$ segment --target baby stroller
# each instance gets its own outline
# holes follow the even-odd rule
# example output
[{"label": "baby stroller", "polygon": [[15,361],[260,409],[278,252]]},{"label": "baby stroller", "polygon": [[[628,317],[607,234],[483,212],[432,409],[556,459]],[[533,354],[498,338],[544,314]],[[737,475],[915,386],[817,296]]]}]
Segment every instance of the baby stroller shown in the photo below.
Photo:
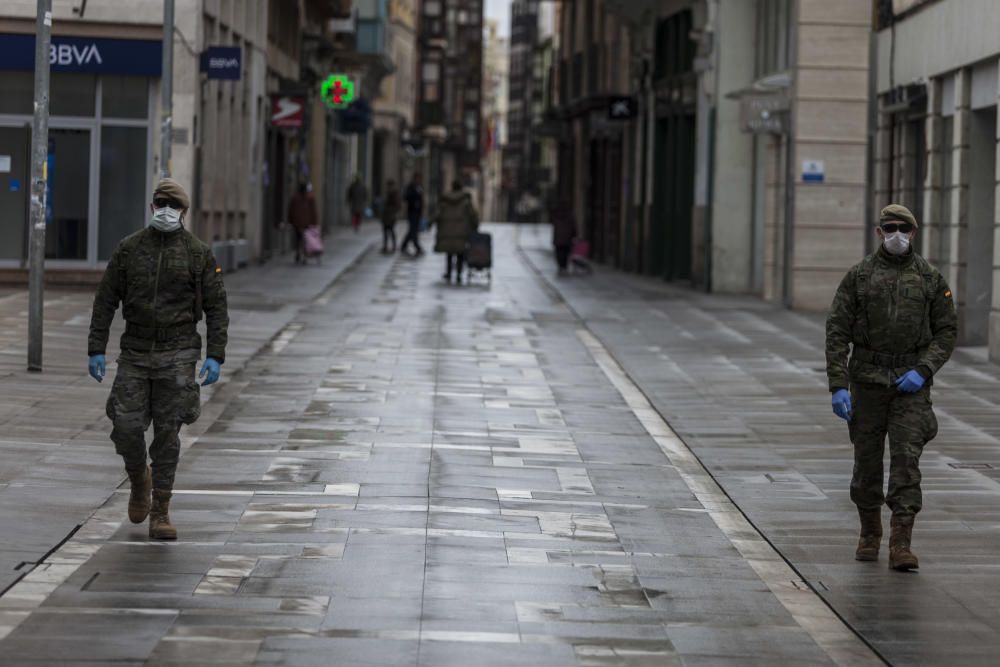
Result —
[{"label": "baby stroller", "polygon": [[476,232],[470,236],[466,246],[465,257],[470,278],[473,272],[480,273],[486,272],[487,279],[491,284],[492,253],[492,236],[487,233]]}]

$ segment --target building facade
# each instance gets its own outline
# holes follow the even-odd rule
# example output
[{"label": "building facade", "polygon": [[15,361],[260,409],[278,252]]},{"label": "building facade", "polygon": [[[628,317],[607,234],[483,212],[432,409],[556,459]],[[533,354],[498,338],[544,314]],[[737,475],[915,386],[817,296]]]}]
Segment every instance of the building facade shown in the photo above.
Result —
[{"label": "building facade", "polygon": [[484,33],[484,70],[482,116],[484,126],[482,195],[483,209],[482,214],[484,219],[497,221],[507,219],[503,177],[503,153],[508,142],[507,130],[509,67],[509,39],[501,35],[497,21],[487,21]]},{"label": "building facade", "polygon": [[992,28],[1000,18],[1000,5],[986,0],[900,0],[878,2],[877,80],[876,203],[899,201],[911,207],[922,224],[919,239],[923,254],[943,272],[954,292],[959,315],[960,344],[988,347],[991,360],[1000,360],[1000,247],[998,242],[997,147],[1000,143],[997,122],[998,70],[1000,38]]},{"label": "building facade", "polygon": [[587,0],[562,5],[553,115],[565,123],[560,137],[559,188],[563,196],[573,196],[581,235],[589,239],[596,259],[616,266],[713,291],[756,294],[790,307],[825,310],[843,273],[865,250],[865,181],[871,3],[861,0],[827,3],[814,0]]},{"label": "building facade", "polygon": [[511,5],[511,23],[508,101],[508,141],[502,160],[507,188],[505,192],[506,206],[506,219],[518,221],[536,219],[540,194],[530,172],[532,153],[532,101],[534,89],[534,56],[539,40],[539,0],[515,0]]},{"label": "building facade", "polygon": [[404,147],[411,137],[414,127],[416,103],[417,37],[418,3],[414,0],[390,0],[388,7],[388,18],[386,38],[386,51],[392,63],[392,71],[382,80],[378,95],[375,100],[375,123],[373,143],[373,151],[375,155],[371,177],[371,191],[377,196],[383,195],[387,180],[392,179],[398,185],[408,179],[408,173],[412,168],[411,160]]},{"label": "building facade", "polygon": [[[273,0],[176,0],[173,43],[171,175],[185,185],[193,198],[187,224],[198,237],[216,245],[221,261],[231,270],[239,263],[266,258],[281,247],[276,227],[284,219],[285,201],[294,181],[322,172],[323,165],[308,160],[308,124],[293,131],[272,129],[272,94],[292,88],[303,95],[307,92],[301,82],[304,26],[324,22],[350,8],[345,2],[284,3]],[[54,1],[49,164],[49,219],[47,253],[52,270],[97,274],[121,238],[147,224],[147,206],[154,183],[162,169],[160,154],[163,3],[159,0],[134,0],[126,13],[113,0],[91,0],[82,16],[80,3]],[[28,155],[33,93],[33,57],[36,2],[18,0],[3,4],[0,13],[0,154],[10,156],[10,168],[0,172],[0,203],[14,213],[0,221],[0,269],[15,278],[26,263]],[[230,79],[215,79],[202,69],[202,54],[211,47],[238,48],[238,75]]]},{"label": "building facade", "polygon": [[437,195],[455,179],[460,179],[476,193],[480,192],[482,139],[483,25],[484,9],[483,0],[422,0],[419,36],[419,76],[417,118],[419,135],[424,143],[421,168],[432,206]]}]

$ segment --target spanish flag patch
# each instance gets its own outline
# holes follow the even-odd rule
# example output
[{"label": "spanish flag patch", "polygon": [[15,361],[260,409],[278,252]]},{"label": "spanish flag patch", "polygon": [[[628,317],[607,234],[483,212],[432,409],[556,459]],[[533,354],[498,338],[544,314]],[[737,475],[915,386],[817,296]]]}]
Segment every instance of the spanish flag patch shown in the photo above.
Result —
[{"label": "spanish flag patch", "polygon": [[952,293],[951,290],[945,290],[944,295],[945,298],[950,298],[952,297]]},{"label": "spanish flag patch", "polygon": [[[215,273],[220,274],[222,273],[222,271],[221,267],[217,266],[215,269]],[[950,297],[950,292],[948,294]]]}]

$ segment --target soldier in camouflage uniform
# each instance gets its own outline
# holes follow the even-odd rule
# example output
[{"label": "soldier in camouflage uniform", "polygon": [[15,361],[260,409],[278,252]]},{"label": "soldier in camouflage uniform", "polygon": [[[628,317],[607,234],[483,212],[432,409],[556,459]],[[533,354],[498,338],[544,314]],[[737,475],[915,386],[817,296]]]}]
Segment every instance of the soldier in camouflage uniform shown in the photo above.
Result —
[{"label": "soldier in camouflage uniform", "polygon": [[[911,211],[900,205],[890,205],[881,210],[878,232],[881,248],[848,271],[837,291],[827,320],[826,351],[828,377],[834,413],[847,421],[856,456],[850,494],[859,511],[861,532],[855,558],[864,561],[877,561],[882,532],[881,507],[884,501],[892,509],[889,566],[898,571],[918,568],[918,561],[910,547],[914,518],[922,506],[919,460],[925,444],[937,435],[937,424],[929,394],[934,374],[947,362],[955,346],[958,324],[951,291],[941,274],[910,247],[918,225]],[[890,462],[888,493],[883,495],[883,457],[886,434],[889,438]]]},{"label": "soldier in camouflage uniform", "polygon": [[[105,374],[105,353],[111,324],[120,302],[126,325],[120,343],[118,370],[107,405],[107,414],[114,424],[111,436],[118,454],[122,456],[131,482],[128,512],[130,520],[139,524],[149,516],[149,536],[155,539],[176,539],[176,530],[170,522],[168,511],[180,449],[179,432],[181,425],[194,423],[200,415],[200,388],[195,377],[195,367],[201,356],[201,339],[196,326],[204,311],[207,331],[207,356],[200,373],[204,386],[218,381],[227,343],[228,316],[226,294],[220,270],[209,248],[183,227],[183,218],[190,204],[187,193],[172,179],[162,179],[156,187],[151,205],[152,219],[149,226],[123,240],[113,253],[95,297],[89,339],[90,375],[100,382]],[[155,432],[148,454],[153,466],[148,466],[145,433],[151,422]]]}]

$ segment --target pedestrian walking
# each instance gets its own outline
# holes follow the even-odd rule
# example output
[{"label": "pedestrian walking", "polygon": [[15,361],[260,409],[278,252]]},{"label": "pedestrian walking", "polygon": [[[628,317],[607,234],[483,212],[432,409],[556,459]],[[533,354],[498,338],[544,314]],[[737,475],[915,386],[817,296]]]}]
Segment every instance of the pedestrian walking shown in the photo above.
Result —
[{"label": "pedestrian walking", "polygon": [[383,254],[395,253],[397,244],[395,227],[398,216],[402,207],[402,197],[394,179],[388,179],[386,186],[386,194],[383,201],[381,215],[383,230],[383,245],[382,250]]},{"label": "pedestrian walking", "polygon": [[[937,435],[937,424],[929,394],[934,376],[951,356],[957,337],[957,319],[951,290],[940,273],[913,250],[912,242],[918,230],[914,215],[905,207],[895,204],[882,208],[877,234],[881,242],[879,249],[849,270],[837,290],[826,324],[827,370],[834,414],[847,421],[854,450],[854,470],[849,493],[859,512],[861,531],[855,558],[862,561],[877,561],[882,533],[881,508],[884,501],[890,508],[889,566],[896,570],[916,570],[919,561],[910,548],[914,521],[922,506],[919,460],[925,445]],[[887,434],[890,451],[888,494],[883,494],[883,454]]]},{"label": "pedestrian walking", "polygon": [[369,195],[368,190],[362,181],[360,174],[355,174],[354,178],[347,192],[347,199],[351,212],[352,225],[355,232],[358,232],[369,202]]},{"label": "pedestrian walking", "polygon": [[304,251],[304,235],[307,229],[318,225],[318,214],[314,195],[310,192],[307,184],[304,182],[299,185],[296,193],[292,198],[289,204],[287,218],[296,235],[296,249],[295,260],[296,264],[306,262]]},{"label": "pedestrian walking", "polygon": [[479,217],[470,194],[463,189],[461,181],[454,180],[450,192],[441,193],[437,213],[434,217],[437,230],[434,252],[446,254],[446,270],[443,276],[444,282],[450,282],[454,267],[456,284],[461,284],[465,261],[465,251],[471,235],[478,231]]},{"label": "pedestrian walking", "polygon": [[[196,326],[204,311],[207,333],[207,356],[198,375],[206,386],[218,381],[225,358],[229,317],[221,272],[209,247],[182,226],[190,203],[188,195],[176,181],[164,179],[157,183],[150,208],[153,217],[147,227],[123,240],[113,252],[95,296],[88,343],[89,375],[101,383],[106,373],[106,348],[113,316],[121,303],[125,323],[117,374],[105,409],[114,426],[110,436],[123,460],[132,486],[127,511],[132,523],[141,523],[149,516],[149,537],[156,539],[176,539],[177,533],[168,513],[180,450],[179,431],[182,425],[194,423],[200,415],[200,390],[194,372],[201,355],[201,339]],[[152,465],[148,466],[145,432],[152,422],[154,433],[148,452]]]},{"label": "pedestrian walking", "polygon": [[572,208],[568,201],[560,200],[553,208],[550,213],[553,230],[553,236],[552,240],[559,274],[563,276],[567,273],[572,246],[576,231],[576,222]]},{"label": "pedestrian walking", "polygon": [[399,250],[405,254],[410,244],[414,245],[416,256],[422,255],[423,251],[419,240],[421,219],[423,214],[424,202],[424,192],[421,186],[421,174],[418,172],[413,174],[412,178],[405,191],[403,197],[407,206],[408,231]]}]

